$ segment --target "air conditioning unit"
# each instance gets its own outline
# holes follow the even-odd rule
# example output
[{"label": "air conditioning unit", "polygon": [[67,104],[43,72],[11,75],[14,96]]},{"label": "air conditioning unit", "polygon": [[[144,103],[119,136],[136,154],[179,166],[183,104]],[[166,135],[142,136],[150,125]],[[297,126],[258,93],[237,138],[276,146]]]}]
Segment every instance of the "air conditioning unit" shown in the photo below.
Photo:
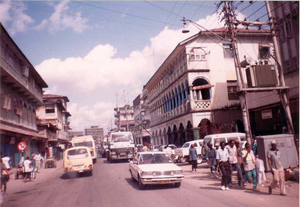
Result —
[{"label": "air conditioning unit", "polygon": [[22,66],[22,75],[25,77],[29,77],[29,67],[27,66]]},{"label": "air conditioning unit", "polygon": [[246,69],[246,74],[248,85],[249,88],[260,87],[274,87],[278,84],[277,81],[276,73],[274,65],[253,65],[247,68]]}]

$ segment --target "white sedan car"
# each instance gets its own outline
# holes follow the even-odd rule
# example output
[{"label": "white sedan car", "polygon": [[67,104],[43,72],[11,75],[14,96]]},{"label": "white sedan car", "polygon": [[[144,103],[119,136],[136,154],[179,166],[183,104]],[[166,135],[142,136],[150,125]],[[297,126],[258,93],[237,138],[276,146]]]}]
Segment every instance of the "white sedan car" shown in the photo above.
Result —
[{"label": "white sedan car", "polygon": [[140,189],[144,189],[145,185],[154,184],[174,184],[176,188],[181,186],[181,182],[184,177],[182,169],[173,163],[170,157],[167,153],[163,152],[139,152],[136,156],[133,161],[130,161],[129,166],[129,170],[131,174],[131,178],[133,182],[138,181]]}]

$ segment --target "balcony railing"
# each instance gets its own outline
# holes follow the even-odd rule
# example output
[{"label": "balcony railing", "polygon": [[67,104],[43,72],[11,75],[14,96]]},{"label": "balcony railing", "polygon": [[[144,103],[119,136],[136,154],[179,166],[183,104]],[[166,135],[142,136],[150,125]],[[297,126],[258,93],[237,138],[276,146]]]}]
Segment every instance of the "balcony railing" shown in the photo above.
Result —
[{"label": "balcony railing", "polygon": [[43,92],[38,92],[37,89],[36,89],[26,80],[25,79],[20,73],[11,66],[2,58],[0,58],[1,63],[0,64],[2,68],[6,71],[20,84],[25,88],[38,100],[42,103],[43,102],[42,93]]},{"label": "balcony railing", "polygon": [[192,110],[199,111],[207,110],[211,110],[211,100],[195,100],[194,103],[194,107],[193,105]]}]

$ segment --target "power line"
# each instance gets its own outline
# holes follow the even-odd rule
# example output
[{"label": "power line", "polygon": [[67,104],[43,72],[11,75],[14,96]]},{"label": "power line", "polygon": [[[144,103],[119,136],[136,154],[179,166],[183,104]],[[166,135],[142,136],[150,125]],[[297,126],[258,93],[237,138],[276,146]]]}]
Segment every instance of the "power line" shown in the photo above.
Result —
[{"label": "power line", "polygon": [[[5,4],[17,7],[22,7],[31,10],[39,11],[43,12],[54,13],[60,14],[67,15],[75,17],[78,17],[77,14],[74,14],[66,12],[57,12],[44,9],[42,9],[34,7],[30,7],[22,5],[13,4],[10,2],[1,2],[1,4]],[[140,24],[124,22],[115,20],[108,19],[104,19],[90,16],[86,16],[82,15],[80,16],[89,19],[93,19],[97,20],[113,22],[123,24],[133,25],[146,27],[159,28],[158,26],[152,26]]]},{"label": "power line", "polygon": [[[124,12],[122,12],[106,8],[99,6],[89,4],[81,2],[75,1],[71,1],[74,3],[80,4],[96,8],[109,11],[112,12],[122,14],[124,14]],[[149,18],[139,16],[131,14],[125,14],[132,17],[133,17],[142,19],[155,22],[160,23],[164,23],[163,21],[151,19]],[[175,25],[178,26],[180,25]]]},{"label": "power line", "polygon": [[286,1],[286,2],[278,6],[269,12],[268,12],[262,16],[257,19],[260,19],[265,16],[268,15],[272,12],[280,7],[281,7],[290,1]]},{"label": "power line", "polygon": [[266,4],[266,3],[258,9],[249,16],[246,18],[248,19],[260,10],[267,5]]}]

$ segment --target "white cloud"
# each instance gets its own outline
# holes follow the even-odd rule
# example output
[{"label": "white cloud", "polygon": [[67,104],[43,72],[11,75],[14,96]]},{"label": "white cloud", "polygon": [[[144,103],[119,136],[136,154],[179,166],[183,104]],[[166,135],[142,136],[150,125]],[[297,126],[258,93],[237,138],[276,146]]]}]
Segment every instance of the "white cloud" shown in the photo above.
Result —
[{"label": "white cloud", "polygon": [[54,33],[60,30],[64,30],[68,28],[70,28],[74,31],[78,33],[82,33],[82,32],[89,27],[86,24],[88,20],[88,19],[82,17],[80,12],[75,13],[77,14],[72,14],[68,13],[69,9],[68,5],[67,7],[68,1],[63,1],[56,5],[50,4],[49,5],[54,7],[54,12],[50,17],[49,19],[46,19],[41,22],[37,27],[36,25],[36,29],[39,30],[47,28],[50,33]]},{"label": "white cloud", "polygon": [[[70,57],[63,60],[54,58],[46,60],[35,67],[48,84],[51,93],[58,93],[64,95],[71,93],[76,93],[76,96],[83,98],[88,94],[104,89],[110,93],[114,93],[124,88],[131,88],[132,94],[128,95],[135,98],[142,90],[142,86],[147,82],[162,63],[169,55],[179,42],[200,31],[194,26],[189,23],[187,27],[191,32],[188,34],[182,34],[181,29],[175,30],[166,27],[156,36],[150,39],[150,45],[146,46],[141,50],[132,51],[128,57],[124,58],[116,58],[117,50],[115,47],[109,44],[96,46],[84,57]],[[74,130],[89,126],[103,123],[105,128],[110,119],[114,119],[113,113],[113,109],[115,105],[111,103],[111,100],[99,102],[91,106],[87,105],[81,106],[73,100],[68,108],[72,115],[71,122],[71,126]],[[203,25],[209,20],[209,28],[216,28],[221,26],[214,20],[218,16],[214,16],[199,20],[197,23]],[[134,100],[129,100],[129,104]]]},{"label": "white cloud", "polygon": [[28,8],[21,2],[11,2],[8,1],[0,3],[0,20],[5,26],[7,25],[8,32],[12,35],[13,35],[19,32],[23,32],[27,31],[30,24],[34,23],[34,21],[31,17],[24,13],[24,11]]},{"label": "white cloud", "polygon": [[[80,106],[79,107],[77,103],[70,103],[68,106],[68,110],[71,114],[72,116],[70,117],[72,130],[76,131],[78,130],[82,130],[89,127],[93,125],[99,125],[105,129],[105,132],[107,128],[111,128],[111,123],[112,123],[112,127],[114,127],[113,122],[114,111],[112,109],[113,103],[107,102],[99,102],[91,106]],[[110,122],[111,119],[112,122]]]}]

